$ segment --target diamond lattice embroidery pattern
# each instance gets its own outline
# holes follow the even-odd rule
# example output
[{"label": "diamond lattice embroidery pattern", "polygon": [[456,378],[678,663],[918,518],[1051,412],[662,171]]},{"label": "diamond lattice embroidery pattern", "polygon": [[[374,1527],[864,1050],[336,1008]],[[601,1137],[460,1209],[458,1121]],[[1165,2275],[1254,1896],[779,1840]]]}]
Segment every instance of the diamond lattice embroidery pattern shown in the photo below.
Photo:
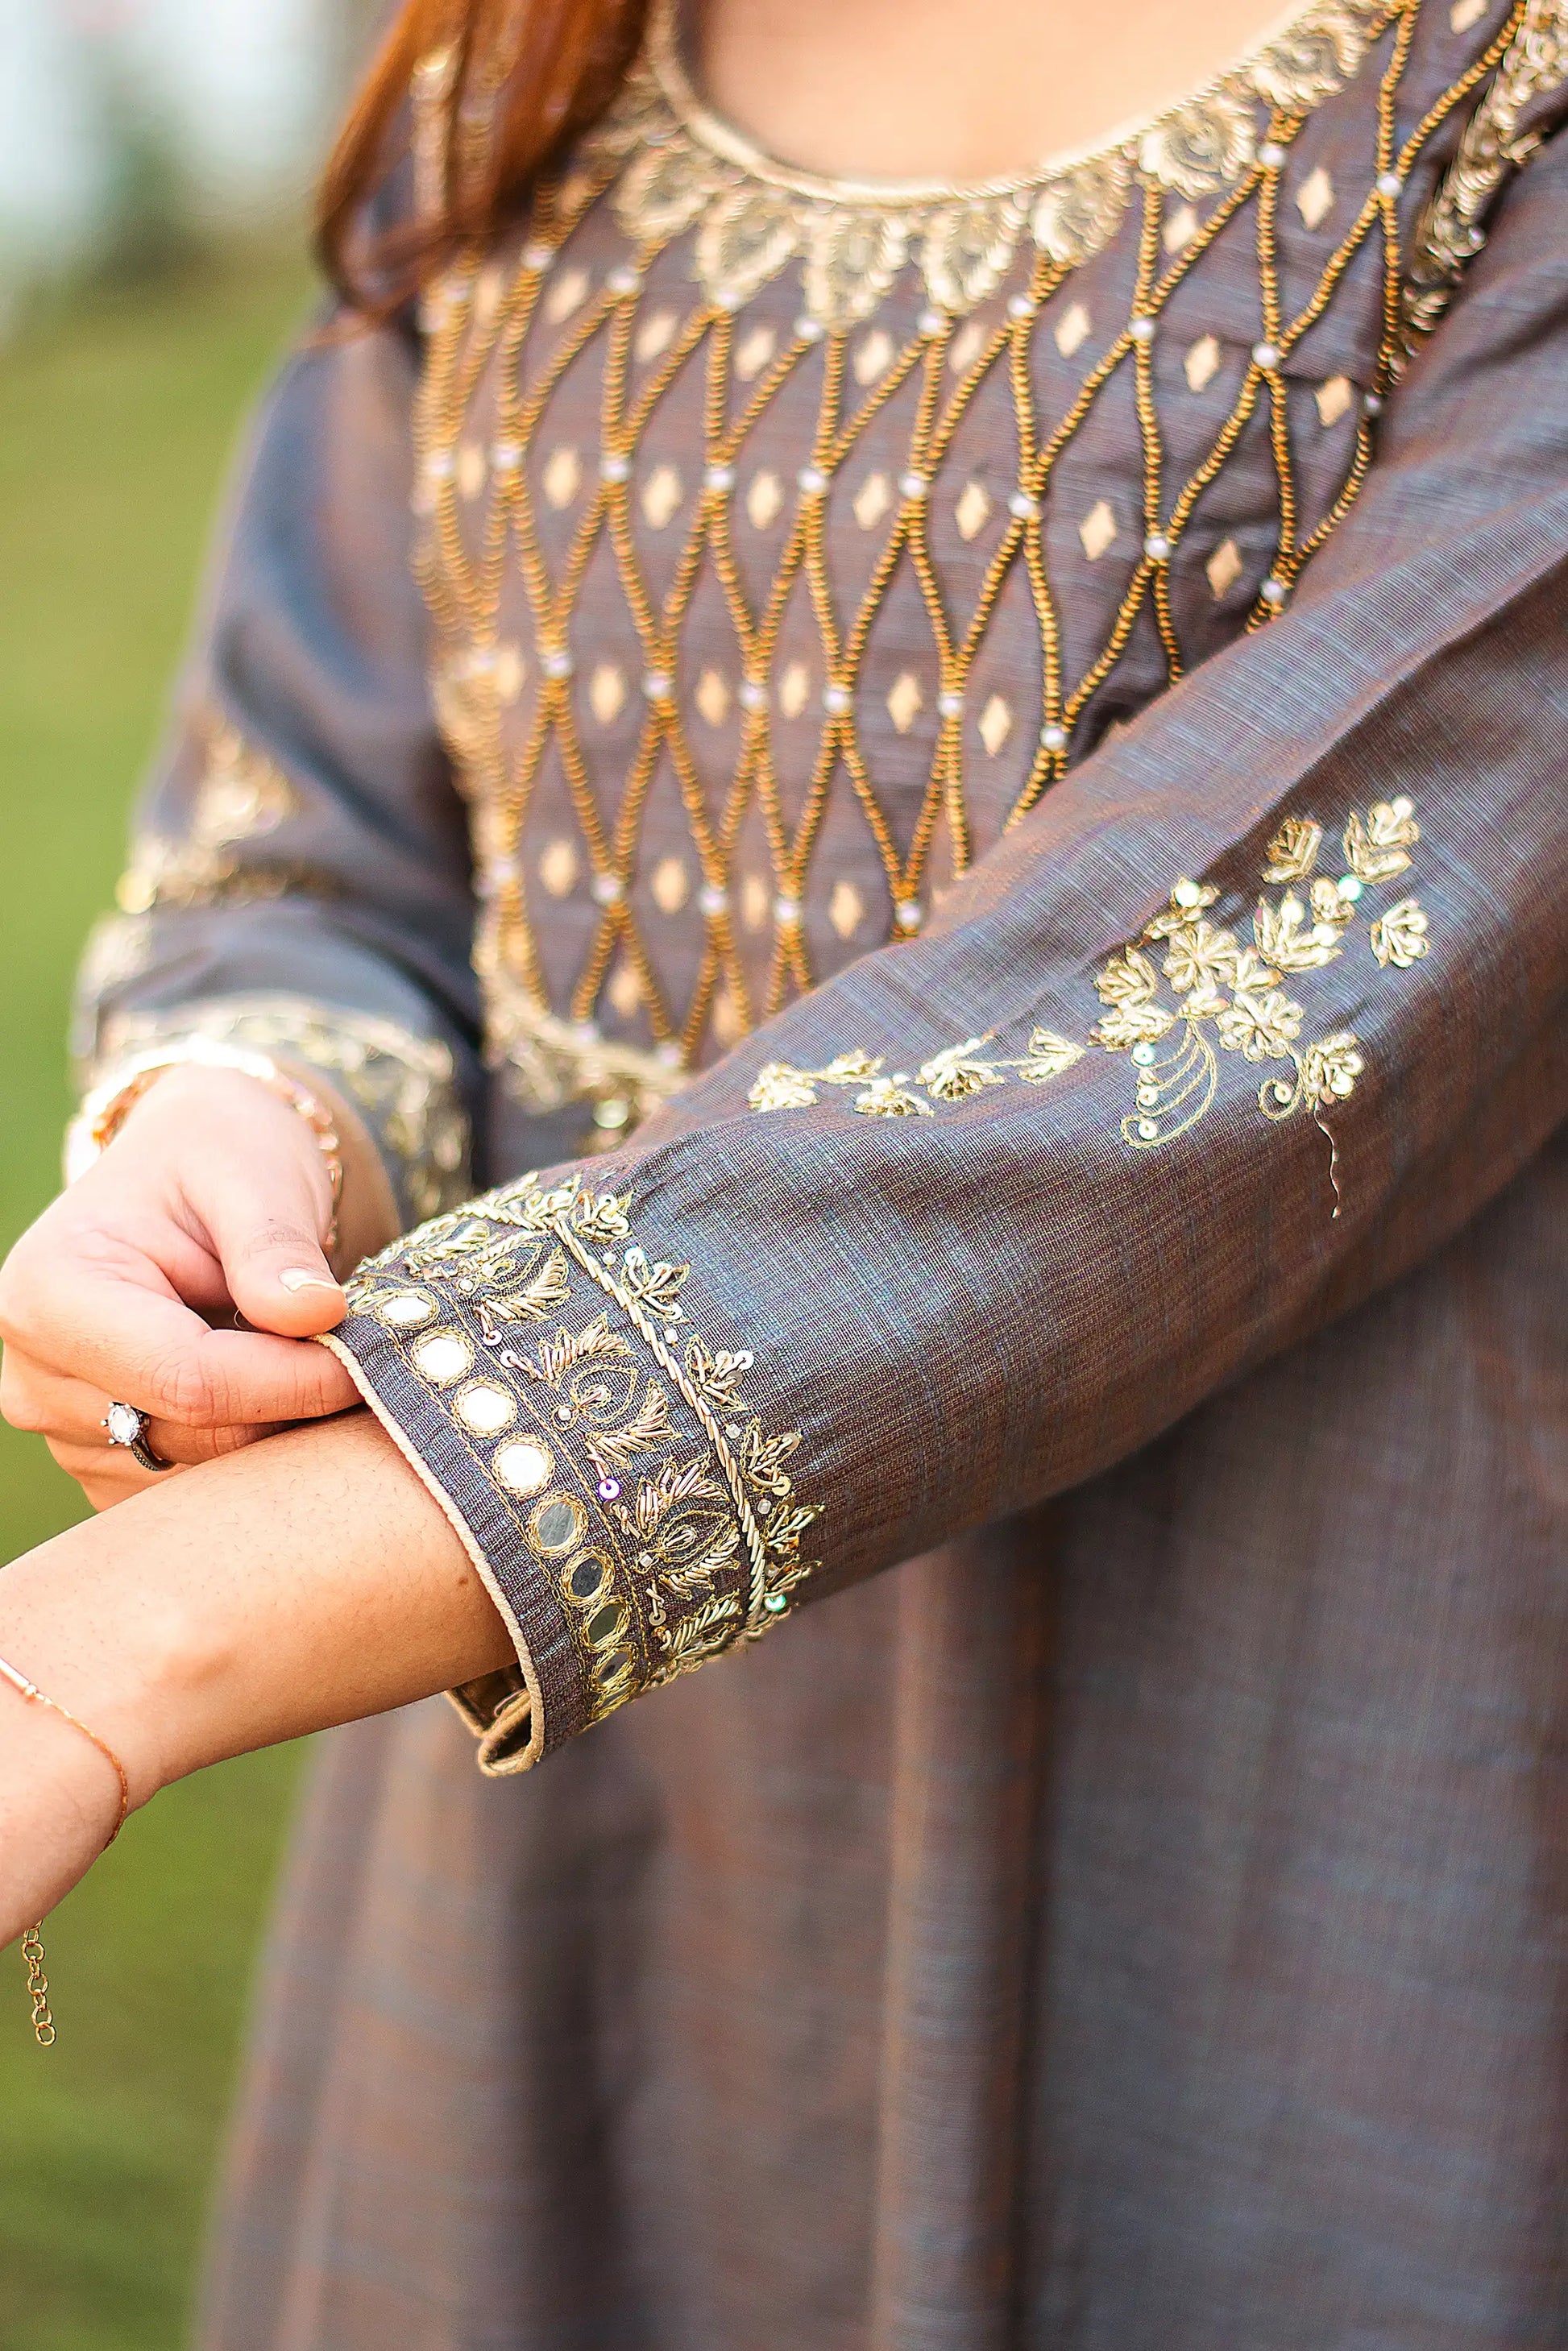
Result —
[{"label": "diamond lattice embroidery pattern", "polygon": [[839,191],[771,169],[695,107],[663,30],[613,110],[537,204],[513,248],[454,268],[430,301],[416,489],[422,572],[436,628],[436,707],[473,808],[488,1049],[536,1107],[588,1096],[609,1138],[773,1008],[871,947],[917,930],[930,901],[1100,737],[1207,653],[1272,617],[1358,492],[1398,357],[1402,247],[1434,135],[1504,56],[1523,11],[1500,8],[1462,40],[1417,0],[1324,0],[1244,67],[1125,143],[1030,183],[981,192]]}]

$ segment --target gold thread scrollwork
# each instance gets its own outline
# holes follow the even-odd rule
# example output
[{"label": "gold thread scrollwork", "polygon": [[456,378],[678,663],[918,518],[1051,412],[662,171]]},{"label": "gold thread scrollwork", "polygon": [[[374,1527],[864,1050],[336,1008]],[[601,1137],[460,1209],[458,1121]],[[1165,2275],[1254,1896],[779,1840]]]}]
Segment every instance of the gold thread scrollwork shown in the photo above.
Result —
[{"label": "gold thread scrollwork", "polygon": [[[654,1258],[632,1234],[628,1199],[590,1191],[576,1177],[546,1190],[529,1175],[431,1223],[366,1265],[350,1286],[351,1303],[404,1344],[409,1369],[451,1413],[555,1587],[581,1656],[591,1719],[596,1720],[634,1695],[692,1669],[737,1641],[760,1638],[788,1613],[791,1594],[817,1565],[800,1556],[800,1539],[821,1510],[797,1495],[789,1466],[801,1441],[799,1431],[770,1432],[742,1399],[753,1353],[716,1348],[691,1329],[685,1295],[691,1266]],[[446,1326],[432,1329],[432,1299],[446,1299]],[[538,1434],[517,1432],[521,1412],[530,1414]]]},{"label": "gold thread scrollwork", "polygon": [[[1261,880],[1283,891],[1256,901],[1249,944],[1209,917],[1219,893],[1208,883],[1178,878],[1166,906],[1096,974],[1095,986],[1104,1009],[1083,1044],[1037,1026],[1023,1057],[994,1055],[988,1035],[942,1050],[912,1071],[886,1070],[886,1057],[852,1049],[817,1070],[775,1061],[761,1067],[749,1092],[751,1107],[762,1112],[807,1107],[821,1099],[821,1088],[850,1090],[850,1108],[862,1115],[930,1117],[939,1104],[959,1102],[1011,1081],[1044,1085],[1082,1061],[1090,1049],[1129,1056],[1135,1101],[1120,1126],[1124,1143],[1140,1151],[1162,1147],[1197,1125],[1216,1099],[1224,1054],[1254,1064],[1289,1062],[1291,1076],[1266,1075],[1257,1097],[1263,1113],[1277,1123],[1304,1111],[1322,1124],[1322,1113],[1348,1098],[1365,1066],[1358,1038],[1343,1027],[1302,1042],[1308,1014],[1284,983],[1333,964],[1343,955],[1364,893],[1407,872],[1420,835],[1413,800],[1402,796],[1349,814],[1340,840],[1345,869],[1336,877],[1315,872],[1325,832],[1314,819],[1296,816],[1284,821],[1267,848]],[[1406,969],[1428,952],[1428,919],[1416,897],[1407,896],[1371,921],[1367,943],[1381,967]]]},{"label": "gold thread scrollwork", "polygon": [[1427,205],[1416,233],[1402,296],[1403,339],[1408,356],[1440,320],[1466,268],[1486,244],[1487,219],[1505,183],[1539,148],[1544,132],[1525,123],[1530,108],[1568,81],[1568,0],[1528,0],[1519,27],[1465,128],[1458,150]]},{"label": "gold thread scrollwork", "polygon": [[191,907],[279,896],[295,888],[319,890],[319,880],[308,869],[278,862],[239,862],[234,849],[270,834],[298,811],[298,794],[281,768],[229,724],[214,720],[208,731],[204,765],[194,792],[186,831],[177,837],[145,832],[135,842],[131,861],[117,885],[116,900],[123,914],[140,915],[160,906]]},{"label": "gold thread scrollwork", "polygon": [[928,299],[948,317],[964,317],[996,289],[1026,233],[1051,262],[1075,267],[1111,242],[1124,215],[1135,176],[1191,200],[1236,184],[1256,162],[1264,116],[1301,117],[1348,82],[1394,12],[1386,0],[1322,0],[1247,59],[1124,140],[1021,178],[964,188],[935,183],[882,188],[783,171],[701,104],[685,74],[674,8],[658,0],[643,60],[589,149],[613,159],[627,152],[629,122],[647,146],[614,191],[616,215],[635,243],[659,246],[699,224],[692,270],[710,301],[737,309],[793,259],[801,261],[805,314],[825,328],[845,328],[870,315],[907,255],[917,255]]}]

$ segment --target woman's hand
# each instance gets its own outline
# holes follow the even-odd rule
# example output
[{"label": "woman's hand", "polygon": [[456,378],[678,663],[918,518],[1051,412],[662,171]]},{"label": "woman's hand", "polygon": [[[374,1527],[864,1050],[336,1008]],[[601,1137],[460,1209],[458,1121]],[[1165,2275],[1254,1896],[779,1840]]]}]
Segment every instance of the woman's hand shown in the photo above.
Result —
[{"label": "woman's hand", "polygon": [[[172,1780],[221,1758],[408,1702],[497,1669],[516,1656],[505,1627],[448,1517],[368,1412],[359,1411],[245,1448],[130,1499],[124,1508],[69,1530],[0,1573],[0,1655],[103,1738],[125,1764],[134,1807]],[[91,1866],[118,1817],[119,1793],[112,1771],[87,1739],[0,1681],[0,1947],[39,1918]]]},{"label": "woman's hand", "polygon": [[[198,1065],[171,1068],[142,1097],[100,1159],[47,1210],[0,1266],[0,1412],[16,1426],[43,1434],[57,1461],[100,1510],[158,1480],[125,1449],[110,1446],[101,1423],[113,1398],[149,1415],[148,1441],[166,1461],[191,1466],[254,1441],[281,1425],[340,1411],[354,1399],[349,1376],[323,1348],[299,1343],[340,1321],[346,1301],[323,1249],[332,1214],[329,1172],[315,1134],[295,1110],[253,1076]],[[390,1189],[364,1130],[345,1117],[342,1260],[351,1264],[395,1230]]]}]

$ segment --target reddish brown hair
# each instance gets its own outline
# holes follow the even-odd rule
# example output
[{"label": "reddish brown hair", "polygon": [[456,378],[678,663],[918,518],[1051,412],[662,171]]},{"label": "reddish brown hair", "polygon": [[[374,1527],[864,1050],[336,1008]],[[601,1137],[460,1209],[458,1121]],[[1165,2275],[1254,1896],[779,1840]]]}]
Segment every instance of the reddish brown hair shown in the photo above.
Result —
[{"label": "reddish brown hair", "polygon": [[[318,250],[329,277],[355,308],[382,314],[422,286],[466,245],[486,240],[510,216],[542,168],[606,108],[641,41],[649,0],[405,0],[347,117],[321,181],[317,220]],[[435,193],[415,217],[378,232],[372,212],[378,193],[408,157],[415,133],[413,92],[423,74],[420,135],[432,142]]]}]

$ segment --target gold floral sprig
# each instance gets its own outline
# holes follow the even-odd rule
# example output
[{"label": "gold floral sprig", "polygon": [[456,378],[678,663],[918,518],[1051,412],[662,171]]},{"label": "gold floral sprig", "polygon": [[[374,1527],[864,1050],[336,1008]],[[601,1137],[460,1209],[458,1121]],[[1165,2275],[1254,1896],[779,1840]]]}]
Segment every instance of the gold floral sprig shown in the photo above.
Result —
[{"label": "gold floral sprig", "polygon": [[[1259,1107],[1276,1123],[1304,1110],[1315,1118],[1350,1095],[1365,1065],[1358,1038],[1343,1026],[1302,1043],[1308,1015],[1284,982],[1330,965],[1343,955],[1364,893],[1406,872],[1420,836],[1413,801],[1404,795],[1350,814],[1340,837],[1344,868],[1336,877],[1317,872],[1325,829],[1308,816],[1286,820],[1268,846],[1261,879],[1282,892],[1257,899],[1249,943],[1209,917],[1218,889],[1183,876],[1139,937],[1111,956],[1094,980],[1104,1010],[1083,1044],[1038,1026],[1022,1057],[988,1052],[992,1032],[942,1049],[912,1072],[886,1068],[888,1057],[854,1048],[814,1070],[774,1061],[760,1068],[748,1095],[753,1110],[766,1112],[810,1106],[825,1087],[849,1091],[851,1110],[868,1116],[920,1117],[1010,1081],[1042,1086],[1082,1061],[1090,1049],[1128,1055],[1135,1071],[1134,1107],[1122,1123],[1123,1139],[1136,1149],[1158,1148],[1187,1131],[1207,1113],[1217,1091],[1222,1051],[1251,1063],[1289,1061],[1291,1076],[1269,1075],[1260,1086]],[[1416,898],[1407,895],[1370,922],[1367,943],[1381,967],[1407,968],[1427,953],[1428,919]]]}]

